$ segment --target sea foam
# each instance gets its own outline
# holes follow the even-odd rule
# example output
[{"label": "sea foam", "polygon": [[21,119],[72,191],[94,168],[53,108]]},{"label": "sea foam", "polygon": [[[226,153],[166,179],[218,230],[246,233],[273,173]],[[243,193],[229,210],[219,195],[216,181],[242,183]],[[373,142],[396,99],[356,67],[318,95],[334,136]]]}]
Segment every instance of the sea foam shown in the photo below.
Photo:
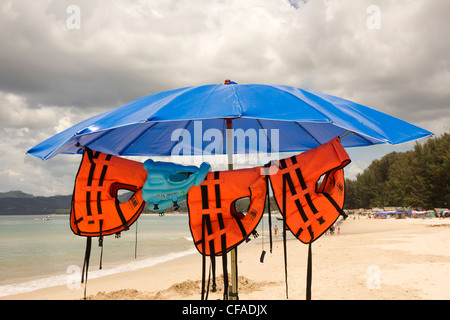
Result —
[{"label": "sea foam", "polygon": [[[66,274],[62,274],[23,282],[4,285],[0,286],[0,297],[30,292],[41,289],[63,285],[67,285],[69,287],[79,287],[81,276],[81,269],[76,266],[69,266]],[[153,266],[193,254],[198,252],[193,248],[185,251],[171,253],[161,256],[147,258],[133,261],[108,268],[107,267],[100,270],[89,270],[89,279],[100,278],[108,275],[137,270]]]}]

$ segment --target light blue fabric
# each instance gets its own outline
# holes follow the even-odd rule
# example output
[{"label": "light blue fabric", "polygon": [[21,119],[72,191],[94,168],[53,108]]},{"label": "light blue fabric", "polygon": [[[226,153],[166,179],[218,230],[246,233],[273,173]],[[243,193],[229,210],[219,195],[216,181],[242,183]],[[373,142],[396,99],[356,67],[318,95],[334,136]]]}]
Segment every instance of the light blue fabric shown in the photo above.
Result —
[{"label": "light blue fabric", "polygon": [[149,205],[149,210],[158,210],[161,214],[165,208],[173,207],[178,208],[178,204],[185,200],[189,190],[193,185],[198,186],[202,183],[211,167],[208,163],[204,162],[199,168],[195,166],[184,166],[179,164],[168,162],[156,162],[151,159],[147,159],[143,165],[147,172],[147,178],[145,184],[144,182],[142,197]]},{"label": "light blue fabric", "polygon": [[[28,150],[29,154],[42,159],[48,159],[60,153],[82,153],[78,143],[91,149],[118,156],[125,155],[167,156],[172,154],[173,150],[189,143],[193,154],[199,154],[213,141],[202,135],[209,129],[219,130],[225,138],[226,119],[233,119],[232,123],[233,129],[252,130],[266,129],[266,143],[270,151],[273,129],[278,130],[279,152],[296,152],[311,149],[336,137],[343,135],[341,141],[344,147],[348,147],[387,143],[396,144],[430,136],[431,132],[383,113],[344,99],[320,93],[315,93],[292,87],[279,85],[245,84],[215,84],[182,88],[146,96],[115,109],[86,120],[56,135]],[[248,153],[261,151],[261,142],[256,147],[247,142],[244,149],[235,148],[233,153]],[[193,143],[195,134],[200,135],[195,130],[196,126],[202,129],[200,142]],[[226,144],[223,143],[216,153],[226,154]],[[178,129],[183,134],[173,141],[173,132]]]}]

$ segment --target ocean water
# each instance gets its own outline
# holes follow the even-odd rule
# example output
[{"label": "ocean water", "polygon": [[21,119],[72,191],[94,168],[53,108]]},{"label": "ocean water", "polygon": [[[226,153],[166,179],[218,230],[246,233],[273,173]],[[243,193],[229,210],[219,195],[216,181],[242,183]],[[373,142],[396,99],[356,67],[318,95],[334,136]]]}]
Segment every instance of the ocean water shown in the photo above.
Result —
[{"label": "ocean water", "polygon": [[[68,278],[80,275],[84,257],[86,238],[77,236],[70,230],[68,215],[55,215],[46,221],[43,216],[27,216],[0,216],[0,297],[68,283]],[[186,214],[160,216],[143,214],[131,227],[128,231],[121,233],[121,237],[116,239],[114,235],[104,237],[103,250],[102,270],[99,270],[100,253],[97,238],[93,238],[89,270],[89,279],[116,273],[147,267],[191,254],[198,253],[193,244]]]}]

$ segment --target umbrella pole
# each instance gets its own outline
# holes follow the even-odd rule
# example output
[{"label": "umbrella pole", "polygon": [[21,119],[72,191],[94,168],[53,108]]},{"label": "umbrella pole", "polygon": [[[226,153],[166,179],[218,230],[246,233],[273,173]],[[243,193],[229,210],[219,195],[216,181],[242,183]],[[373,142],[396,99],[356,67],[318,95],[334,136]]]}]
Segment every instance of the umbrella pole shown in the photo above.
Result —
[{"label": "umbrella pole", "polygon": [[[238,284],[237,261],[237,248],[233,248],[230,252],[231,256],[231,287],[229,295],[230,300],[238,300]],[[228,166],[228,170],[233,170],[233,153],[232,146],[233,148],[232,133],[232,119],[226,119],[227,129],[227,146]]]}]

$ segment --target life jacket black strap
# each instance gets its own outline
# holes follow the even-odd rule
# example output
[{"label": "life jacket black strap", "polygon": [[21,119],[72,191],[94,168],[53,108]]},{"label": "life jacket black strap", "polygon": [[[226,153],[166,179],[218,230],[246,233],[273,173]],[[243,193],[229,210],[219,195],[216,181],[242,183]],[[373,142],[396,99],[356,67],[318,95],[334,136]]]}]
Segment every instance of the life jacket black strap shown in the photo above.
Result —
[{"label": "life jacket black strap", "polygon": [[267,197],[268,215],[269,232],[270,248],[270,253],[272,253],[272,227],[271,212],[270,195],[269,188],[270,180],[268,176],[266,174],[266,184],[267,188],[266,193]]},{"label": "life jacket black strap", "polygon": [[100,257],[99,267],[100,271],[102,268],[103,250],[103,238],[104,238],[102,234],[103,223],[103,219],[100,219],[99,222],[99,227],[100,225],[99,232],[99,242],[98,244],[100,248],[101,246],[101,252]]},{"label": "life jacket black strap", "polygon": [[[221,201],[220,184],[218,183],[216,184],[215,185],[215,192],[216,204],[216,208],[221,208]],[[214,179],[217,180],[219,179],[219,175],[220,175],[219,171],[215,171],[217,172],[214,172]]]},{"label": "life jacket black strap", "polygon": [[90,148],[86,147],[82,148],[84,149],[84,152],[85,150],[88,157],[88,159],[92,165],[94,163],[93,160],[93,156],[94,158],[93,152]]},{"label": "life jacket black strap", "polygon": [[124,232],[125,231],[129,230],[129,227],[122,211],[120,207],[120,201],[116,198],[115,200],[115,204],[116,210],[118,214],[124,228]]},{"label": "life jacket black strap", "polygon": [[312,245],[313,244],[309,243],[308,250],[308,254],[307,271],[306,290],[306,300],[311,300],[311,296],[312,278]]},{"label": "life jacket black strap", "polygon": [[86,206],[87,214],[88,216],[92,216],[91,205],[91,191],[87,191],[86,194]]},{"label": "life jacket black strap", "polygon": [[208,190],[206,185],[202,185],[201,187],[202,203],[202,208],[205,209],[209,209],[208,196]]},{"label": "life jacket black strap", "polygon": [[[213,285],[212,292],[216,292],[216,265],[215,260],[216,252],[214,243],[214,239],[209,240],[210,256],[212,269],[213,281]],[[211,220],[209,215],[205,215],[206,229],[209,237],[213,232],[212,229]]]},{"label": "life jacket black strap", "polygon": [[[210,216],[209,214],[203,214],[202,217],[202,241],[201,239],[202,247],[202,300],[207,300],[209,292],[209,288],[210,278],[208,280],[208,284],[205,292],[205,283],[206,261],[206,240],[207,234],[210,235],[212,234],[212,226]],[[209,241],[210,256],[211,266],[213,279],[212,292],[216,292],[216,284],[215,261],[215,255],[216,255],[214,243],[214,238]]]},{"label": "life jacket black strap", "polygon": [[[288,185],[290,191],[293,196],[297,195],[297,191],[295,188],[290,172],[283,173],[283,178],[285,178]],[[300,168],[295,168],[294,172],[298,180],[303,191],[307,189],[306,183],[304,179]],[[304,196],[309,207],[313,214],[317,214],[319,212],[315,206],[309,193],[305,193]],[[295,199],[295,203],[298,210],[304,222],[308,222],[308,218],[299,199]],[[280,168],[285,169],[287,168],[286,160],[282,159],[280,162]],[[290,158],[293,165],[297,164],[297,160],[295,156]]]},{"label": "life jacket black strap", "polygon": [[245,228],[242,223],[241,218],[237,217],[238,216],[233,216],[235,219],[242,234],[244,240],[248,235],[246,231]]},{"label": "life jacket black strap", "polygon": [[286,220],[286,186],[287,180],[286,182],[286,178],[283,174],[283,198],[282,202],[283,212],[282,211],[283,219],[283,239],[284,259],[285,277],[286,297],[288,300],[288,287],[287,276],[288,278],[287,271],[287,253],[286,232],[286,227],[287,229]]},{"label": "life jacket black strap", "polygon": [[89,263],[91,251],[92,241],[92,237],[87,237],[85,254],[82,271],[81,283],[83,283],[85,284],[84,293],[84,299],[86,299],[87,286],[88,276]]},{"label": "life jacket black strap", "polygon": [[[87,184],[88,187],[92,187],[94,175],[97,165],[94,161],[94,159],[98,159],[101,153],[99,152],[93,152],[90,148],[85,148],[87,154],[91,164]],[[115,202],[115,207],[123,226],[125,231],[129,229],[127,222],[120,207],[120,203],[117,197],[117,191],[124,185],[120,184],[113,184],[111,191],[111,196],[116,197]],[[91,201],[91,191],[86,191],[86,210],[88,216],[92,216]],[[108,165],[103,165],[98,185],[99,187],[103,187],[104,180],[108,169]],[[97,191],[97,202],[96,200],[98,216],[102,214],[101,199],[101,191]],[[105,160],[106,161],[111,161],[112,155],[107,154]]]},{"label": "life jacket black strap", "polygon": [[206,225],[205,227],[206,223],[205,215],[203,215],[202,218],[202,238],[201,242],[202,246],[202,285],[201,296],[201,300],[205,300],[205,280],[206,256],[205,252],[206,248],[206,231],[205,233]]},{"label": "life jacket black strap", "polygon": [[[228,300],[228,279],[227,262],[226,233],[221,234],[221,247],[222,257],[223,273],[224,289],[223,298],[224,300]],[[225,228],[223,217],[221,213],[218,213],[218,221],[220,230],[226,229]]]},{"label": "life jacket black strap", "polygon": [[323,192],[323,194],[334,207],[339,214],[342,215],[345,220],[348,216],[336,202],[331,196],[330,194]]}]

